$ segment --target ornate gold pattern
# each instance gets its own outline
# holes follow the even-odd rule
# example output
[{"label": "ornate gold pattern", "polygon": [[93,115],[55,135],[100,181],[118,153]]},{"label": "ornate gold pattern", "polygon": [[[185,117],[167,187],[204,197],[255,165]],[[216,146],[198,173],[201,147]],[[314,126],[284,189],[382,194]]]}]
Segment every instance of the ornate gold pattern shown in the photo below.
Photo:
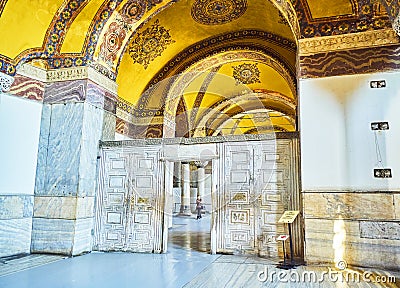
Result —
[{"label": "ornate gold pattern", "polygon": [[228,23],[232,21],[237,19],[244,14],[247,8],[247,0],[197,0],[193,5],[191,10],[192,18],[197,22],[201,24],[208,25],[216,25]]},{"label": "ornate gold pattern", "polygon": [[133,0],[131,0],[126,3],[122,8],[120,12],[120,14],[126,23],[131,24],[132,24],[140,19],[144,14],[146,10],[146,6],[145,1]]},{"label": "ornate gold pattern", "polygon": [[396,34],[392,29],[381,29],[383,30],[370,31],[343,35],[319,37],[311,39],[303,39],[299,40],[299,52],[300,56],[312,55],[312,54],[342,50],[360,48],[364,48],[374,46],[382,46],[387,45],[396,44],[400,43],[399,39]]},{"label": "ornate gold pattern", "polygon": [[249,64],[245,63],[237,66],[232,66],[233,70],[233,76],[238,84],[248,84],[261,83],[260,79],[259,81],[260,72],[257,66],[257,64]]},{"label": "ornate gold pattern", "polygon": [[149,63],[162,54],[162,53],[167,47],[169,45],[176,41],[171,38],[170,31],[159,25],[158,18],[153,25],[141,33],[138,33],[134,40],[130,44],[128,48],[129,53],[134,62],[142,65],[146,70],[149,64]]},{"label": "ornate gold pattern", "polygon": [[298,18],[296,11],[293,6],[290,2],[292,0],[270,0],[271,2],[275,4],[275,5],[282,14],[282,15],[287,21],[297,39],[300,39],[301,35],[299,23]]}]

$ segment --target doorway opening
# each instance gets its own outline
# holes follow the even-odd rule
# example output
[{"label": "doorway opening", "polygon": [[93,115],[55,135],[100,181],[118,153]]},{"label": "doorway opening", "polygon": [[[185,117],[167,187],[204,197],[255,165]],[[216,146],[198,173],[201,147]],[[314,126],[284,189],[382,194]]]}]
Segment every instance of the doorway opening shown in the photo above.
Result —
[{"label": "doorway opening", "polygon": [[[171,247],[207,253],[211,253],[211,224],[212,202],[212,161],[187,161],[185,162],[173,162],[171,166],[173,166],[172,189],[172,207],[171,218],[168,236],[168,245]],[[199,206],[197,203],[197,199],[201,199],[201,204],[202,208],[198,212]]]}]

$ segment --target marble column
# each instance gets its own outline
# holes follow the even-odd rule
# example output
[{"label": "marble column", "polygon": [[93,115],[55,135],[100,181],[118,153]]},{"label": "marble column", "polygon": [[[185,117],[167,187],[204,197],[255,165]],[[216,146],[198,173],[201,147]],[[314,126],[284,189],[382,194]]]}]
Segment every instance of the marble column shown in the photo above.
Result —
[{"label": "marble column", "polygon": [[183,183],[182,188],[181,205],[180,214],[182,215],[186,215],[190,216],[191,215],[190,206],[190,164],[186,162],[182,162],[182,181]]},{"label": "marble column", "polygon": [[201,163],[201,164],[197,166],[197,172],[198,180],[197,178],[198,186],[198,196],[199,196],[203,199],[204,199],[205,191],[205,166],[208,164],[206,163]]},{"label": "marble column", "polygon": [[92,250],[93,221],[94,217],[94,201],[96,189],[97,171],[97,160],[99,141],[103,139],[112,140],[115,134],[115,94],[109,91],[91,79],[90,75],[85,79],[62,81],[62,78],[48,84],[44,93],[44,103],[42,111],[42,116],[36,177],[32,234],[31,252],[38,253],[52,253],[68,255],[78,255]]}]

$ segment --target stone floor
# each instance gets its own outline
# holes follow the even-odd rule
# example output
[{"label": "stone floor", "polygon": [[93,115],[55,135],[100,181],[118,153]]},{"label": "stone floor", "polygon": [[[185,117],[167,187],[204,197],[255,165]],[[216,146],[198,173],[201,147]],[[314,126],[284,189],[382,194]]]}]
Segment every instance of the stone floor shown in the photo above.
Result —
[{"label": "stone floor", "polygon": [[263,259],[252,256],[214,255],[208,254],[210,245],[209,232],[209,216],[198,221],[189,217],[174,217],[174,224],[170,232],[168,253],[162,254],[102,253],[95,252],[78,257],[68,258],[52,255],[31,255],[15,259],[0,259],[0,287],[4,288],[27,287],[31,288],[38,287],[43,288],[72,287],[169,287],[173,288],[182,287],[230,287],[354,287],[400,287],[400,272],[391,271],[348,269],[341,271],[333,268],[321,266],[300,266],[295,269],[289,270],[276,269],[277,260]]}]

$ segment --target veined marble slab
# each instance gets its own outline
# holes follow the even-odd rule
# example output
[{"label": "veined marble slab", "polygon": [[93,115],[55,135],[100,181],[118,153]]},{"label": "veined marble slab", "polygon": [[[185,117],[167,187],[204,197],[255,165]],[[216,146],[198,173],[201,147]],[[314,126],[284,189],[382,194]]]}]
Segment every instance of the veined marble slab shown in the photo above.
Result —
[{"label": "veined marble slab", "polygon": [[395,218],[398,220],[400,220],[400,194],[397,194],[393,195],[394,199],[395,211]]},{"label": "veined marble slab", "polygon": [[75,230],[75,220],[57,219],[33,218],[32,227],[32,236],[31,253],[48,253],[68,255],[72,255],[73,241]]},{"label": "veined marble slab", "polygon": [[[400,228],[400,222],[383,222],[365,221],[361,221],[360,226],[361,238],[382,239],[400,240]],[[399,240],[399,246],[400,242]]]},{"label": "veined marble slab", "polygon": [[87,84],[87,80],[74,80],[72,81],[54,82],[46,85],[44,96],[44,103],[59,103],[75,101],[83,101],[86,97]]},{"label": "veined marble slab", "polygon": [[96,84],[89,81],[88,80],[87,87],[86,101],[92,105],[97,106],[95,107],[103,108],[104,106],[105,91],[101,88]]},{"label": "veined marble slab", "polygon": [[116,119],[116,116],[110,113],[105,111],[104,114],[103,122],[102,137],[101,136],[102,141],[111,141],[115,140]]},{"label": "veined marble slab", "polygon": [[82,127],[82,139],[80,144],[80,148],[79,179],[79,185],[78,196],[94,196],[95,194],[96,186],[98,145],[100,138],[101,140],[103,125],[103,119],[104,111],[89,104],[85,103]]},{"label": "veined marble slab", "polygon": [[72,255],[79,255],[86,252],[92,251],[93,242],[92,240],[93,238],[92,233],[93,225],[94,221],[93,218],[86,218],[82,219],[77,219],[76,221],[75,232],[73,248]]},{"label": "veined marble slab", "polygon": [[307,263],[334,263],[335,256],[343,258],[348,264],[361,266],[380,267],[391,269],[398,269],[400,266],[400,248],[398,240],[374,238],[362,238],[360,230],[360,221],[351,221],[340,219],[333,220],[321,219],[305,219],[305,225],[306,259]]},{"label": "veined marble slab", "polygon": [[32,217],[33,211],[33,195],[2,195],[0,198],[0,219],[14,219]]},{"label": "veined marble slab", "polygon": [[92,217],[94,214],[94,197],[71,197],[49,196],[36,196],[35,199],[34,217],[48,218],[55,219],[74,219]]},{"label": "veined marble slab", "polygon": [[43,194],[45,195],[47,179],[46,180],[47,164],[46,166],[47,160],[47,156],[49,136],[50,132],[51,112],[51,105],[47,104],[43,104],[42,108],[42,112],[40,130],[39,143],[37,159],[37,163],[35,185],[35,195]]},{"label": "veined marble slab", "polygon": [[389,193],[333,193],[303,193],[305,210],[304,211],[305,218],[328,218],[357,219],[362,219],[391,220],[395,219],[395,210],[393,202],[393,195]]},{"label": "veined marble slab", "polygon": [[[49,195],[72,196],[77,195],[78,185],[78,170],[80,158],[80,145],[82,136],[82,124],[84,109],[84,103],[67,103],[65,104],[55,104],[51,105],[51,111],[47,111],[46,114],[51,113],[50,122],[41,129],[38,169],[36,179],[43,179],[37,187],[35,195]],[[48,132],[47,140],[44,134]],[[43,140],[47,142],[42,143]]]},{"label": "veined marble slab", "polygon": [[8,256],[23,253],[29,253],[30,251],[31,236],[32,226],[32,218],[24,218],[20,219],[0,220],[0,257]]},{"label": "veined marble slab", "polygon": [[74,220],[60,219],[55,219],[33,218],[32,228],[32,239],[31,252],[36,253],[47,253],[69,255],[76,255],[91,251],[91,245],[93,222],[93,218],[87,218]]}]

